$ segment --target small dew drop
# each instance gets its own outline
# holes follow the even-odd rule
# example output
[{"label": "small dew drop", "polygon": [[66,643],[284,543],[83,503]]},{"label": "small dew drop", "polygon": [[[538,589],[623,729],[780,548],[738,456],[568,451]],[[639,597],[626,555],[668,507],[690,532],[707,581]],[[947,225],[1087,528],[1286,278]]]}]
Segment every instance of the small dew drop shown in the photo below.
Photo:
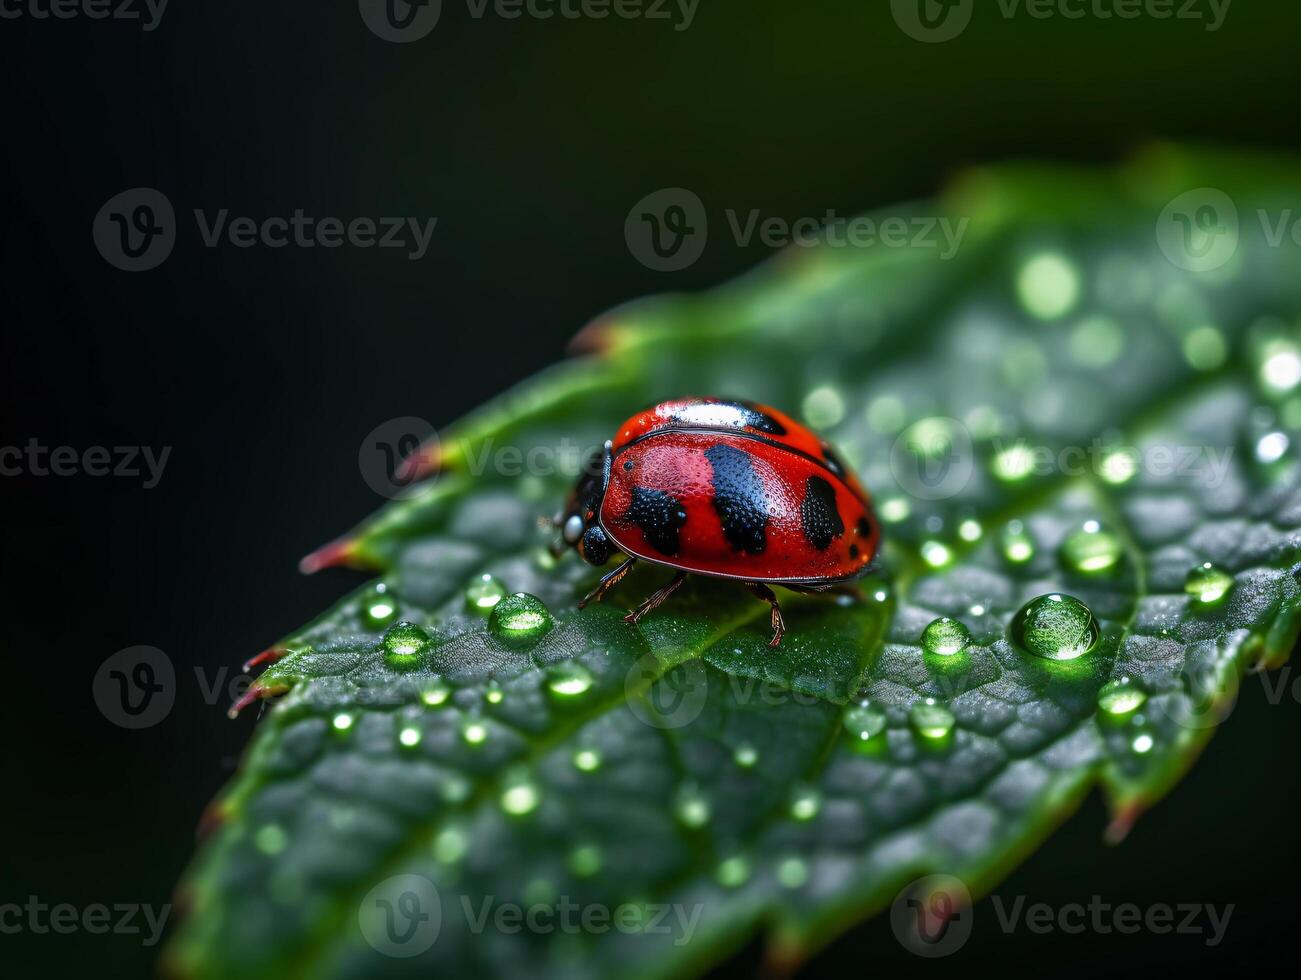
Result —
[{"label": "small dew drop", "polygon": [[420,743],[422,736],[422,732],[416,727],[409,726],[403,728],[399,733],[398,739],[401,745],[408,748],[416,746]]},{"label": "small dew drop", "polygon": [[1133,751],[1139,754],[1145,754],[1151,751],[1155,743],[1153,737],[1148,734],[1142,734],[1135,737],[1132,743]]},{"label": "small dew drop", "polygon": [[1106,482],[1113,485],[1118,485],[1126,483],[1138,472],[1138,462],[1133,451],[1128,449],[1121,449],[1110,452],[1102,458],[1097,467],[1099,476]]},{"label": "small dew drop", "polygon": [[1255,448],[1255,456],[1258,462],[1269,465],[1279,461],[1287,452],[1290,445],[1290,441],[1287,435],[1279,430],[1264,434],[1257,442]]},{"label": "small dew drop", "polygon": [[547,671],[547,687],[554,696],[561,699],[577,698],[590,690],[594,682],[591,672],[579,662],[565,661],[549,667]]},{"label": "small dew drop", "polygon": [[898,523],[906,519],[912,511],[907,500],[901,497],[891,497],[882,501],[880,507],[881,519],[888,523]]},{"label": "small dew drop", "polygon": [[924,561],[933,568],[940,568],[948,564],[952,558],[952,553],[948,547],[940,542],[932,540],[928,540],[921,545],[921,554]]},{"label": "small dew drop", "polygon": [[521,782],[504,789],[501,798],[501,805],[503,810],[510,815],[519,816],[528,814],[537,807],[539,800],[538,792],[532,784],[527,782]]},{"label": "small dew drop", "polygon": [[747,881],[750,874],[750,866],[748,860],[742,856],[738,855],[729,858],[720,863],[717,872],[717,879],[722,886],[729,888],[739,887]]},{"label": "small dew drop", "polygon": [[341,712],[334,715],[332,722],[332,726],[336,731],[345,732],[351,729],[354,722],[354,717],[349,713],[345,712]]},{"label": "small dew drop", "polygon": [[953,712],[930,697],[914,704],[910,710],[909,721],[915,732],[927,740],[938,741],[945,739],[952,733],[956,721]]},{"label": "small dew drop", "polygon": [[678,819],[684,826],[694,829],[702,827],[709,821],[711,814],[711,808],[708,800],[694,784],[689,784],[682,787],[678,792],[674,806],[675,813]]},{"label": "small dew drop", "polygon": [[1003,555],[1008,562],[1015,564],[1022,564],[1032,559],[1035,553],[1035,544],[1021,522],[1015,520],[1008,523],[1003,530],[1001,537],[1001,546]]},{"label": "small dew drop", "polygon": [[809,871],[806,861],[797,857],[789,857],[782,860],[777,867],[776,876],[779,883],[785,887],[793,889],[801,887],[808,881]]},{"label": "small dew drop", "polygon": [[1214,604],[1224,597],[1232,588],[1234,583],[1233,577],[1218,566],[1210,562],[1204,562],[1190,570],[1185,579],[1185,592],[1197,602],[1206,605]]},{"label": "small dew drop", "polygon": [[1062,545],[1060,554],[1062,561],[1067,568],[1082,574],[1098,574],[1113,569],[1122,556],[1123,547],[1118,537],[1109,531],[1104,529],[1095,521],[1089,521],[1081,528],[1067,536]]},{"label": "small dew drop", "polygon": [[960,653],[971,641],[971,633],[961,621],[947,617],[934,619],[925,629],[922,635],[922,645],[925,652],[932,655],[948,657]]},{"label": "small dew drop", "polygon": [[1269,342],[1264,347],[1259,373],[1262,385],[1271,392],[1277,394],[1284,394],[1289,392],[1301,383],[1301,352],[1289,341],[1280,339]]},{"label": "small dew drop", "polygon": [[1024,605],[1013,618],[1010,629],[1013,641],[1024,651],[1038,657],[1059,661],[1073,660],[1089,652],[1096,644],[1101,634],[1096,619],[1088,606],[1074,596],[1055,593],[1036,597]]},{"label": "small dew drop", "polygon": [[964,541],[970,543],[974,542],[980,539],[983,533],[983,529],[980,523],[974,519],[969,518],[964,520],[959,524],[958,531],[959,537]]},{"label": "small dew drop", "polygon": [[445,828],[435,837],[432,849],[435,859],[444,864],[453,864],[462,858],[468,849],[468,841],[465,834],[457,828]]},{"label": "small dew drop", "polygon": [[421,691],[421,700],[427,707],[438,707],[447,702],[451,692],[450,687],[441,677],[434,677],[425,683]]},{"label": "small dew drop", "polygon": [[487,614],[508,594],[502,583],[489,573],[483,573],[472,580],[465,590],[465,599],[467,607],[475,611]]},{"label": "small dew drop", "polygon": [[271,823],[261,826],[256,833],[254,840],[255,845],[260,852],[267,855],[277,855],[284,851],[288,841],[285,831],[277,824]]},{"label": "small dew drop", "polygon": [[363,621],[370,627],[374,629],[383,629],[392,623],[396,619],[398,610],[396,602],[386,589],[377,587],[376,592],[363,606]]},{"label": "small dew drop", "polygon": [[991,466],[995,476],[1004,482],[1013,483],[1023,480],[1032,474],[1035,464],[1035,457],[1033,449],[1021,441],[1013,445],[998,451],[993,458]]},{"label": "small dew drop", "polygon": [[1192,330],[1185,337],[1183,343],[1183,351],[1186,359],[1193,368],[1202,371],[1212,371],[1221,366],[1226,360],[1228,351],[1223,335],[1215,326],[1203,325]]},{"label": "small dew drop", "polygon": [[846,736],[854,743],[867,743],[881,735],[887,729],[887,718],[884,712],[865,701],[845,705],[842,714],[842,723]]},{"label": "small dew drop", "polygon": [[484,700],[489,704],[496,705],[501,703],[504,699],[504,692],[499,683],[495,680],[490,680],[485,688],[484,695]]},{"label": "small dew drop", "polygon": [[1021,267],[1017,279],[1017,291],[1022,305],[1031,315],[1044,320],[1056,319],[1068,313],[1076,304],[1080,289],[1079,275],[1075,267],[1067,258],[1056,252],[1045,252],[1034,256]]},{"label": "small dew drop", "polygon": [[473,720],[468,720],[461,726],[461,735],[465,742],[472,745],[480,745],[488,738],[488,729],[481,721]]},{"label": "small dew drop", "polygon": [[392,670],[405,671],[418,668],[422,663],[431,646],[430,635],[421,627],[411,622],[403,621],[390,626],[384,634],[382,640],[385,662]]},{"label": "small dew drop", "polygon": [[845,405],[843,397],[837,389],[826,384],[813,389],[805,398],[802,405],[804,418],[814,429],[826,429],[836,425],[844,419]]},{"label": "small dew drop", "polygon": [[746,768],[751,768],[756,765],[759,760],[759,752],[751,743],[743,742],[734,751],[734,760],[739,767]]},{"label": "small dew drop", "polygon": [[800,821],[807,821],[813,819],[818,813],[821,807],[821,794],[813,787],[804,786],[798,788],[793,795],[790,806],[790,813],[793,818]]},{"label": "small dew drop", "polygon": [[593,772],[599,769],[602,761],[600,753],[596,749],[584,748],[576,751],[573,756],[573,765],[582,772]]},{"label": "small dew drop", "polygon": [[1127,676],[1109,682],[1102,687],[1098,694],[1097,701],[1099,708],[1109,716],[1116,717],[1127,715],[1141,707],[1147,700],[1147,693]]},{"label": "small dew drop", "polygon": [[600,849],[596,845],[586,844],[576,848],[570,853],[568,863],[570,871],[577,877],[590,877],[598,873],[601,867],[602,861]]}]

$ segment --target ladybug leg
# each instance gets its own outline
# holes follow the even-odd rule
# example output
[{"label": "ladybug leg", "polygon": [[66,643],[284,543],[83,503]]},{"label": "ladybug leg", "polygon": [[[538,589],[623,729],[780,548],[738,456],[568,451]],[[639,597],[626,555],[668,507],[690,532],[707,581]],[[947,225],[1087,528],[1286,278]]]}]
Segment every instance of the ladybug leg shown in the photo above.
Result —
[{"label": "ladybug leg", "polygon": [[595,588],[578,603],[578,608],[582,609],[589,603],[594,601],[600,602],[607,591],[619,582],[631,569],[638,559],[630,557],[613,570],[602,577]]},{"label": "ladybug leg", "polygon": [[660,605],[680,587],[688,575],[687,571],[679,571],[669,583],[648,597],[634,610],[624,617],[626,623],[636,623],[648,613]]},{"label": "ladybug leg", "polygon": [[785,625],[777,597],[767,585],[752,582],[745,585],[758,599],[769,603],[771,607],[771,623],[774,634],[768,646],[777,647],[780,643],[785,631]]}]

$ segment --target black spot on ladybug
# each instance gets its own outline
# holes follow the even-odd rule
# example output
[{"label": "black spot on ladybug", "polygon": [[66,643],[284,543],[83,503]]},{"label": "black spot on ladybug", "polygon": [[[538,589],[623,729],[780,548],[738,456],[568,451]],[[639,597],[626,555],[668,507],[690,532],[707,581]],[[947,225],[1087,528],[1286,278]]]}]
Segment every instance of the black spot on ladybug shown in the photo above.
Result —
[{"label": "black spot on ladybug", "polygon": [[674,556],[679,552],[680,530],[686,521],[687,515],[680,502],[665,492],[637,486],[632,489],[632,501],[625,518],[641,529],[648,543],[663,555]]},{"label": "black spot on ladybug", "polygon": [[849,546],[848,552],[851,559],[857,559],[859,556],[859,548],[854,543]]},{"label": "black spot on ladybug", "polygon": [[869,523],[866,518],[860,518],[856,526],[857,533],[864,537],[870,537],[871,533],[871,528]]},{"label": "black spot on ladybug", "polygon": [[829,482],[817,476],[809,476],[806,485],[805,497],[801,504],[801,522],[804,535],[814,548],[821,550],[828,548],[832,540],[844,533],[844,525],[836,507],[835,491]]},{"label": "black spot on ladybug", "polygon": [[763,483],[754,468],[749,454],[730,445],[716,444],[703,452],[712,467],[713,507],[719,516],[722,529],[727,540],[735,550],[753,554],[762,553],[766,546],[766,529],[768,521]]},{"label": "black spot on ladybug", "polygon": [[752,428],[767,434],[779,436],[787,434],[787,429],[777,420],[748,403],[737,401],[701,402],[676,406],[669,419],[676,424],[714,428]]}]

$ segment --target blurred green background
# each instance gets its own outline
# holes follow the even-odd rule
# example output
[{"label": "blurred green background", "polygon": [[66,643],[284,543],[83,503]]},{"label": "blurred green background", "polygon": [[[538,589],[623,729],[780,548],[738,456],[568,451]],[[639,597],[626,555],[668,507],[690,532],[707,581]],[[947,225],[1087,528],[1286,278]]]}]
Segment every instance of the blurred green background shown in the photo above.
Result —
[{"label": "blurred green background", "polygon": [[[368,431],[393,416],[418,415],[440,426],[560,356],[574,330],[609,306],[648,292],[702,288],[748,269],[771,253],[717,233],[689,269],[659,274],[636,262],[624,242],[624,218],[646,193],[677,185],[697,193],[720,230],[726,208],[786,218],[855,212],[930,194],[969,164],[1020,157],[1109,163],[1153,138],[1299,149],[1298,4],[1236,0],[1213,32],[1209,2],[1191,6],[1203,19],[1003,16],[999,2],[981,0],[961,37],[925,45],[901,32],[886,2],[701,1],[689,30],[664,21],[472,18],[465,5],[445,0],[438,28],[411,45],[380,41],[348,3],[170,6],[152,32],[130,22],[7,18],[0,25],[6,91],[5,214],[0,237],[4,444],[173,446],[175,452],[157,490],[119,481],[4,481],[4,561],[10,701],[0,901],[167,903],[204,804],[228,776],[253,721],[230,722],[189,683],[165,723],[136,734],[109,726],[88,696],[93,669],[115,649],[143,642],[165,649],[181,669],[231,667],[315,614],[359,579],[343,573],[300,579],[295,560],[381,504],[358,475],[357,448]],[[1224,947],[1212,955],[1188,937],[976,937],[964,953],[964,966],[1044,968],[1083,976],[1111,964],[1186,970],[1259,966],[1291,942],[1298,850],[1285,821],[1301,794],[1286,755],[1301,722],[1252,685],[1201,766],[1116,852],[1099,844],[1104,815],[1095,800],[1000,891],[1071,902],[1083,888],[1117,901],[1234,902],[1239,908]],[[192,208],[252,215],[407,215],[439,218],[428,255],[416,263],[384,249],[203,249],[190,220],[172,256],[152,273],[121,274],[94,251],[90,222],[107,198],[137,185],[159,188],[187,221]],[[32,935],[0,935],[5,961],[125,975],[148,974],[155,954],[131,937]],[[902,951],[879,920],[842,939],[808,973],[881,968],[932,969]],[[752,948],[727,970],[746,976],[758,958]]]}]

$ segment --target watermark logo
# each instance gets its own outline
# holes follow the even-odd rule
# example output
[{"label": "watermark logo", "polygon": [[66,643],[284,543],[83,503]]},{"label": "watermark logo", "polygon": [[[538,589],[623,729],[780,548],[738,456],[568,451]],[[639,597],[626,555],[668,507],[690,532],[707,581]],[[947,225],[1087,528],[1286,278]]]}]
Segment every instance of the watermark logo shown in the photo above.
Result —
[{"label": "watermark logo", "polygon": [[1185,271],[1206,272],[1220,268],[1230,261],[1236,253],[1240,239],[1238,210],[1230,197],[1220,189],[1205,187],[1184,192],[1166,205],[1158,219],[1156,229],[1157,242],[1162,252],[1171,263]]},{"label": "watermark logo", "polygon": [[973,16],[974,0],[891,0],[891,11],[896,24],[908,37],[923,43],[940,43],[954,39],[964,32]]},{"label": "watermark logo", "polygon": [[48,446],[33,437],[23,446],[0,446],[0,477],[28,476],[41,478],[51,476],[63,478],[79,476],[124,478],[140,480],[144,489],[152,489],[158,485],[172,449],[169,445],[157,450],[149,446],[92,446],[83,450],[70,446]]},{"label": "watermark logo", "polygon": [[958,951],[968,940],[972,927],[971,895],[963,882],[950,875],[939,874],[924,877],[909,884],[895,898],[890,911],[891,928],[900,944],[917,955],[928,958],[944,957]]},{"label": "watermark logo", "polygon": [[23,905],[16,902],[0,904],[0,934],[69,935],[82,932],[94,935],[140,936],[142,946],[153,947],[159,940],[172,908],[169,903],[158,906],[139,903],[92,903],[82,907],[67,903],[50,904],[31,894]]},{"label": "watermark logo", "polygon": [[145,33],[153,32],[159,25],[170,0],[0,0],[0,19],[62,20],[81,19],[96,20],[137,21]]},{"label": "watermark logo", "polygon": [[117,652],[103,662],[95,675],[92,686],[92,694],[101,713],[112,723],[126,729],[144,729],[159,723],[169,714],[175,700],[177,686],[173,664],[161,650],[148,646],[134,646]]},{"label": "watermark logo", "polygon": [[441,16],[442,0],[359,0],[359,9],[364,24],[380,39],[394,43],[409,43],[423,39],[435,29]]},{"label": "watermark logo", "polygon": [[708,220],[703,203],[695,193],[683,188],[664,188],[648,195],[636,203],[628,213],[625,223],[625,240],[632,255],[643,265],[655,271],[666,272],[682,270],[694,264],[704,251],[708,235]]},{"label": "watermark logo", "polygon": [[395,958],[410,958],[426,952],[437,940],[442,924],[442,910],[438,892],[432,881],[420,875],[403,874],[390,877],[379,883],[366,894],[359,906],[358,919],[362,934],[368,944],[383,955]]},{"label": "watermark logo", "polygon": [[1196,732],[1217,727],[1228,718],[1236,706],[1239,686],[1237,675],[1222,654],[1216,641],[1207,640],[1189,646],[1184,665],[1178,676],[1179,690],[1172,694],[1153,699],[1154,707],[1180,727]]},{"label": "watermark logo", "polygon": [[890,455],[891,470],[901,489],[917,499],[926,500],[948,499],[958,494],[966,487],[974,472],[974,446],[969,430],[958,420],[945,417],[935,417],[922,420],[904,429],[893,444]]},{"label": "watermark logo", "polygon": [[638,660],[625,676],[625,697],[632,714],[649,727],[668,730],[681,728],[692,723],[702,712],[708,696],[708,680],[705,666],[698,659],[689,660],[661,675],[662,665],[654,654],[647,654]]},{"label": "watermark logo", "polygon": [[376,493],[390,500],[401,496],[415,483],[424,477],[437,474],[440,446],[437,430],[427,421],[419,417],[407,416],[388,420],[373,428],[363,440],[358,450],[358,466],[364,482]]},{"label": "watermark logo", "polygon": [[168,258],[175,246],[177,235],[177,222],[171,202],[164,194],[154,188],[140,187],[124,191],[111,198],[99,211],[93,223],[93,240],[102,257],[112,265],[124,271],[139,272],[155,268]]}]

